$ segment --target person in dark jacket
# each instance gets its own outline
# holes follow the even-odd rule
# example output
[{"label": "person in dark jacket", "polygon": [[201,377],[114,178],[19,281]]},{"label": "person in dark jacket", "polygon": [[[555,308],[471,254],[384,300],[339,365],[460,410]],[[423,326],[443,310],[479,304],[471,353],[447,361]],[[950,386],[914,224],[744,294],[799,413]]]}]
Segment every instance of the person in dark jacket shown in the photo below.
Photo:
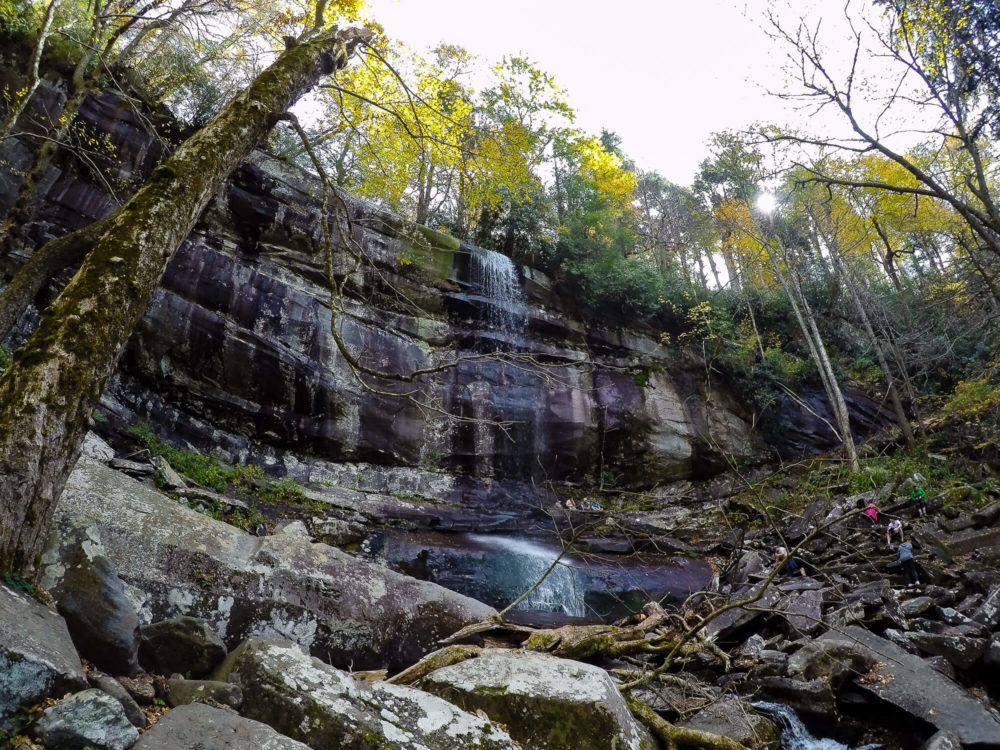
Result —
[{"label": "person in dark jacket", "polygon": [[902,566],[907,583],[907,587],[914,586],[919,583],[913,549],[913,544],[907,536],[898,547],[898,558]]}]

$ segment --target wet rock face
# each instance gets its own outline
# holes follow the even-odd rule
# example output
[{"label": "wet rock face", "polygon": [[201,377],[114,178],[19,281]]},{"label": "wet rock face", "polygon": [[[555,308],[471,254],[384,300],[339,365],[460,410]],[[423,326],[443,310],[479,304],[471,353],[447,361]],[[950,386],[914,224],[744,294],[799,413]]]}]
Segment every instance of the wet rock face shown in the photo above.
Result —
[{"label": "wet rock face", "polygon": [[[735,455],[748,456],[761,450],[734,400],[723,393],[709,397],[698,379],[689,375],[698,365],[657,345],[652,334],[592,329],[533,272],[523,327],[513,332],[487,329],[489,299],[476,289],[465,256],[483,252],[465,245],[456,250],[432,234],[431,259],[422,258],[405,225],[358,202],[349,203],[358,246],[378,267],[360,274],[338,322],[346,344],[365,362],[386,371],[406,372],[439,364],[450,356],[445,349],[469,356],[500,348],[577,363],[593,355],[601,366],[636,367],[631,371],[553,366],[540,375],[490,360],[468,363],[426,379],[419,397],[454,414],[512,423],[505,427],[445,423],[410,403],[364,390],[347,366],[330,333],[331,318],[323,275],[315,186],[264,158],[240,169],[171,264],[122,362],[120,377],[108,392],[120,413],[159,424],[199,446],[219,445],[240,456],[267,456],[289,465],[287,457],[422,468],[481,477],[515,480],[574,477],[593,472],[603,450],[606,464],[635,484],[713,473],[723,458],[708,447],[710,436]],[[415,298],[425,311],[400,310],[390,286]]]}]

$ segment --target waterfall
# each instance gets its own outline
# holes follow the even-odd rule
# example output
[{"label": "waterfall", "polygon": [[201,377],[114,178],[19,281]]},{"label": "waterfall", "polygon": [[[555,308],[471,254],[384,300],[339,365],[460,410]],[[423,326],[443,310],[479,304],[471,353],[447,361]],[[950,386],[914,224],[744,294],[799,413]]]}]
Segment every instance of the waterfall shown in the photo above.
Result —
[{"label": "waterfall", "polygon": [[519,336],[524,330],[526,319],[524,298],[519,281],[517,267],[509,257],[500,253],[475,247],[472,251],[470,275],[472,284],[484,299],[483,312],[485,326],[492,331],[503,334],[508,338]]},{"label": "waterfall", "polygon": [[[503,589],[511,602],[540,579],[559,553],[558,549],[526,539],[492,535],[471,535],[470,539],[489,551],[487,560],[490,578],[494,584]],[[564,557],[539,586],[514,609],[521,610],[561,613],[568,616],[581,617],[588,615],[583,594],[584,588],[574,567]]]},{"label": "waterfall", "polygon": [[[829,738],[816,738],[808,730],[792,708],[781,704],[766,702],[755,702],[750,704],[755,708],[774,717],[782,727],[780,746],[783,750],[851,750],[848,746]],[[871,750],[876,745],[866,745],[858,750]]]}]

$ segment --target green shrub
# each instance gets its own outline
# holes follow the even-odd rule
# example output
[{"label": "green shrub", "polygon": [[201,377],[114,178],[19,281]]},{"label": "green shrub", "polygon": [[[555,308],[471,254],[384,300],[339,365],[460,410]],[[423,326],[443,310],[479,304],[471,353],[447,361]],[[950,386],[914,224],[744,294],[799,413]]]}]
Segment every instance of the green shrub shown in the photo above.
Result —
[{"label": "green shrub", "polygon": [[138,425],[128,429],[127,432],[138,439],[153,455],[162,457],[177,471],[198,485],[221,493],[225,491],[229,483],[237,481],[238,475],[236,470],[223,466],[216,457],[177,448],[161,440],[154,435],[148,425]]}]

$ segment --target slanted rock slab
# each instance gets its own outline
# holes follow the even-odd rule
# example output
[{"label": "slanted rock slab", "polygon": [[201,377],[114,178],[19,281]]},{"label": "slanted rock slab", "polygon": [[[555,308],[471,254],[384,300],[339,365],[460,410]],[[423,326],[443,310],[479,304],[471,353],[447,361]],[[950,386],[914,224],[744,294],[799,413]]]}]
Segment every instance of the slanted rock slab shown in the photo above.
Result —
[{"label": "slanted rock slab", "polygon": [[0,731],[8,730],[7,720],[19,711],[21,706],[35,704],[44,698],[86,688],[87,683],[83,668],[62,617],[25,594],[16,592],[0,584]]},{"label": "slanted rock slab", "polygon": [[244,696],[242,715],[268,724],[281,733],[319,749],[368,750],[515,750],[516,746],[506,732],[488,721],[463,711],[439,697],[415,689],[382,682],[364,682],[356,680],[346,673],[307,655],[295,644],[288,641],[252,639],[245,642],[230,654],[213,677],[218,680],[227,680],[240,686]]},{"label": "slanted rock slab", "polygon": [[1000,718],[958,685],[934,669],[919,657],[908,653],[893,643],[857,626],[848,626],[841,632],[829,632],[822,637],[820,642],[829,640],[844,642],[869,653],[878,662],[871,679],[860,680],[856,683],[860,689],[871,693],[916,718],[929,723],[940,730],[952,732],[957,736],[966,750],[1000,750]]},{"label": "slanted rock slab", "polygon": [[187,748],[203,750],[310,750],[307,745],[279,734],[266,724],[242,717],[229,711],[200,704],[180,706],[168,712],[133,746],[132,750],[179,750]]},{"label": "slanted rock slab", "polygon": [[129,720],[122,706],[117,699],[98,689],[91,689],[76,694],[64,701],[45,710],[42,715],[31,727],[30,732],[48,748],[82,748],[91,747],[95,750],[125,750],[133,745],[140,735]]},{"label": "slanted rock slab", "polygon": [[549,655],[489,649],[479,656],[432,672],[420,681],[418,686],[470,711],[482,710],[494,721],[506,726],[512,738],[528,750],[603,750],[614,747],[623,750],[652,750],[655,746],[644,728],[637,723],[608,674],[598,667]]}]

